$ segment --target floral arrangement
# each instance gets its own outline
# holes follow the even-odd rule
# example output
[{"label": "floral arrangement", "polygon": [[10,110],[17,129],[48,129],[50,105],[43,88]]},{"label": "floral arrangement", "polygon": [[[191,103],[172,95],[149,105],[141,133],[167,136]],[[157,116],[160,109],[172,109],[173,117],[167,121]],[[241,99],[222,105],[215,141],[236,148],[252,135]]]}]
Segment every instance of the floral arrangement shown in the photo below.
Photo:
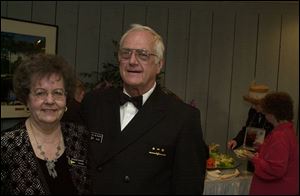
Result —
[{"label": "floral arrangement", "polygon": [[235,163],[235,162],[234,158],[226,154],[222,153],[219,152],[219,144],[218,144],[213,143],[209,145],[209,157],[206,163],[206,165],[208,169],[221,168],[233,168]]}]

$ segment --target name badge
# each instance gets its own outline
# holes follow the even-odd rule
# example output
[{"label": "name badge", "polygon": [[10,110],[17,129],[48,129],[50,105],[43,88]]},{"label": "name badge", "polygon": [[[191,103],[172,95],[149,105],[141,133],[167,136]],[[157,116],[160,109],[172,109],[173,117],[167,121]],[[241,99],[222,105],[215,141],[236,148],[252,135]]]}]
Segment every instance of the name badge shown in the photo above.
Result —
[{"label": "name badge", "polygon": [[93,141],[99,142],[102,143],[103,139],[103,134],[102,134],[95,132],[90,132],[90,140]]},{"label": "name badge", "polygon": [[83,160],[73,158],[69,158],[68,156],[68,161],[69,165],[76,166],[85,167],[86,166],[86,162]]}]

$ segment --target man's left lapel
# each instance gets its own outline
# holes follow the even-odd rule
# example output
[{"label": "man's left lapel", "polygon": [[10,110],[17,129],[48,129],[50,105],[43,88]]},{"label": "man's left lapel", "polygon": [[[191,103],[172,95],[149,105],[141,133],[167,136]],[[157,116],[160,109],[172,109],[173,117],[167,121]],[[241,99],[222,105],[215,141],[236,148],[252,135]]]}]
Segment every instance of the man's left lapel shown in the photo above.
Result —
[{"label": "man's left lapel", "polygon": [[159,90],[155,90],[153,93],[145,103],[141,109],[123,130],[119,136],[111,145],[109,149],[111,149],[109,154],[105,155],[107,156],[100,162],[104,162],[106,161],[114,156],[124,148],[137,140],[145,134],[145,132],[149,131],[151,127],[160,122],[166,114],[166,105],[162,98]]}]

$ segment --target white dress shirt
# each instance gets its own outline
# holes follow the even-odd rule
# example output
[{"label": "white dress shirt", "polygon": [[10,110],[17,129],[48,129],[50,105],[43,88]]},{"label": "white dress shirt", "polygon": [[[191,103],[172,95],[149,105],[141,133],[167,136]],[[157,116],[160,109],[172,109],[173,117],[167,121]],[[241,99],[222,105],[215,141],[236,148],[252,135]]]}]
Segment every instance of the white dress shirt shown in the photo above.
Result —
[{"label": "white dress shirt", "polygon": [[[121,131],[123,130],[136,114],[138,111],[138,109],[130,102],[126,102],[124,105],[120,106],[120,115]],[[155,83],[153,87],[148,91],[144,94],[142,95],[143,97],[143,105],[155,89],[156,83]],[[127,90],[123,89],[123,92],[129,96],[131,96],[125,91]]]}]

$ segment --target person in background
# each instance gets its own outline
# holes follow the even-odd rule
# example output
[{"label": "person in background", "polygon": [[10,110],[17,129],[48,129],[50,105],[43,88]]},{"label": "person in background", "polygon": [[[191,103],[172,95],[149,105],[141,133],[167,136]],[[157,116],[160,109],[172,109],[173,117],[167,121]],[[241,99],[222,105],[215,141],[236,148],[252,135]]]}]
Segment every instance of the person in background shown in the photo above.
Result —
[{"label": "person in background", "polygon": [[65,110],[67,96],[73,96],[75,84],[72,67],[61,57],[53,55],[43,54],[35,54],[24,60],[17,68],[13,77],[13,85],[17,98],[29,108],[30,115],[23,123],[6,132],[1,132],[1,194],[24,195],[59,194],[81,194],[88,193],[88,183],[86,161],[89,132],[82,126],[78,126],[71,123],[64,123],[60,122],[62,116]]},{"label": "person in background", "polygon": [[89,154],[92,194],[202,194],[203,190],[206,168],[206,147],[203,140],[199,110],[183,102],[175,96],[165,93],[156,82],[156,77],[161,71],[164,60],[164,46],[161,36],[148,26],[135,24],[121,37],[118,55],[120,72],[123,83],[123,89],[110,88],[103,90],[96,90],[86,95],[82,103],[82,116],[86,125],[91,132],[91,138]]},{"label": "person in background", "polygon": [[247,157],[254,163],[255,170],[250,188],[250,195],[299,195],[299,145],[294,126],[292,121],[293,117],[293,101],[289,94],[285,92],[273,92],[266,95],[266,96],[262,101],[261,106],[266,118],[274,127],[274,128],[266,138],[264,142],[260,147],[257,153],[247,152]]},{"label": "person in background", "polygon": [[83,82],[81,80],[77,79],[76,83],[76,87],[74,95],[74,97],[70,97],[67,101],[67,105],[66,107],[67,109],[63,115],[62,119],[60,120],[63,122],[70,122],[77,123],[81,124],[82,123],[81,120],[82,120],[80,116],[80,104],[83,99],[86,92],[86,89]]},{"label": "person in background", "polygon": [[[262,98],[266,95],[269,90],[269,87],[265,85],[252,83],[249,88],[249,90],[248,95],[243,96],[244,100],[251,104],[251,106],[248,112],[248,116],[246,122],[246,123],[238,133],[236,137],[228,141],[227,146],[230,149],[236,149],[243,145],[247,127],[250,127],[261,128],[265,130],[265,135],[269,135],[267,134],[273,129],[273,125],[267,121],[264,115],[261,110],[260,102]],[[249,161],[247,164],[247,170],[251,172],[255,171],[254,170],[253,164]]]}]

